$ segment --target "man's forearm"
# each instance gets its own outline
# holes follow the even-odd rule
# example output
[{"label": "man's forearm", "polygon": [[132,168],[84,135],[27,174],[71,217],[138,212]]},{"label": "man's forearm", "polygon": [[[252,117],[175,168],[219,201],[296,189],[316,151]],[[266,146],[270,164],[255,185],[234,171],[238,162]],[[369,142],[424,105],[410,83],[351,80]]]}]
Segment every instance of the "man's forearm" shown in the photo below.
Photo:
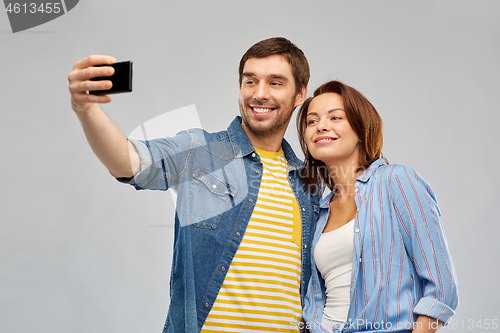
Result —
[{"label": "man's forearm", "polygon": [[[129,143],[127,139],[121,131],[111,120],[99,106],[98,104],[94,104],[87,111],[75,112],[79,118],[88,141],[93,151],[100,160],[114,177],[133,177],[139,168],[139,158],[134,154],[135,148]],[[131,149],[132,154],[128,153]],[[136,166],[133,169],[132,165]]]}]

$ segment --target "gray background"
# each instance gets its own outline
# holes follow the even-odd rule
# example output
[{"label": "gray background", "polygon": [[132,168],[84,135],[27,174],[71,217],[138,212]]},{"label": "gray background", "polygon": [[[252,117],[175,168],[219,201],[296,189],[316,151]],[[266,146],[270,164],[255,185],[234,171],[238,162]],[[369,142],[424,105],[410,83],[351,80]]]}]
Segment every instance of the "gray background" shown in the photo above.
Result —
[{"label": "gray background", "polygon": [[[309,92],[327,80],[338,78],[362,91],[378,109],[384,121],[384,154],[393,163],[412,165],[431,183],[438,197],[449,244],[459,279],[461,305],[455,318],[456,332],[482,330],[467,328],[486,319],[500,321],[500,293],[498,281],[499,227],[495,208],[499,203],[498,148],[500,49],[500,0],[395,1],[110,1],[84,0],[64,16],[22,33],[12,34],[5,11],[0,11],[0,143],[1,147],[0,228],[0,333],[31,332],[161,332],[168,306],[168,285],[171,259],[173,207],[169,194],[136,190],[115,181],[90,150],[77,119],[70,107],[67,78],[74,62],[90,54],[110,54],[121,60],[134,60],[134,93],[116,96],[104,109],[126,134],[149,119],[184,106],[196,104],[202,126],[210,131],[223,130],[239,111],[237,107],[238,87],[237,67],[241,56],[252,43],[273,36],[285,36],[298,45],[308,57],[312,70]],[[299,152],[294,125],[285,136]]]}]

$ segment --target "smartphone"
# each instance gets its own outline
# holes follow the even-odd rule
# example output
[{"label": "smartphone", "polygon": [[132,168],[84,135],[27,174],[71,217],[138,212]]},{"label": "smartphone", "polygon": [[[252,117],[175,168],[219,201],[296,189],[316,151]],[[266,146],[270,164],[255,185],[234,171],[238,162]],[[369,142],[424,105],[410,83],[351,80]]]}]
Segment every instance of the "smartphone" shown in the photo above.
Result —
[{"label": "smartphone", "polygon": [[95,67],[100,67],[107,66],[115,68],[115,72],[112,76],[104,77],[98,77],[89,80],[95,81],[104,80],[108,80],[112,81],[112,88],[108,90],[89,91],[89,94],[100,95],[105,95],[132,92],[132,77],[133,61],[127,61],[111,64],[96,65]]}]

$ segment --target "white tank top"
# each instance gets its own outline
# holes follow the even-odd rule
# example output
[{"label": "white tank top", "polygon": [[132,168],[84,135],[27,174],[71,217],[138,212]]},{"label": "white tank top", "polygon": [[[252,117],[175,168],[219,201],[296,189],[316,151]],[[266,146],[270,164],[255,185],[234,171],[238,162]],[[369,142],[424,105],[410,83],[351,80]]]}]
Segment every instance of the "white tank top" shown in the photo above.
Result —
[{"label": "white tank top", "polygon": [[316,265],[322,276],[325,282],[326,292],[326,302],[323,315],[329,319],[338,322],[344,323],[347,319],[350,302],[350,284],[354,246],[354,219],[346,224],[339,228],[329,232],[323,233],[316,245],[314,253],[314,257]]}]

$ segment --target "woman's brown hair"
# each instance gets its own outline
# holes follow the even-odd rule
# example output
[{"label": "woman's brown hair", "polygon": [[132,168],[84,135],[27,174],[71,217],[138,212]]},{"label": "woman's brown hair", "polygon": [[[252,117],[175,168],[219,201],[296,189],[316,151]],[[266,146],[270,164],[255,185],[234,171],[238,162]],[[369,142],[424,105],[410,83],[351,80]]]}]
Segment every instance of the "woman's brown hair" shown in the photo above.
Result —
[{"label": "woman's brown hair", "polygon": [[375,108],[362,93],[351,87],[339,81],[334,80],[326,83],[317,88],[312,97],[308,98],[301,107],[297,116],[297,129],[301,148],[305,156],[304,164],[301,171],[301,175],[308,184],[317,184],[320,182],[332,189],[334,185],[329,172],[322,161],[314,159],[310,154],[308,150],[305,138],[305,133],[307,126],[307,116],[309,106],[313,98],[325,93],[335,93],[341,96],[344,105],[344,109],[349,124],[360,140],[359,149],[359,166],[358,170],[363,170],[367,168],[376,160],[382,157],[382,147],[383,143],[382,128],[382,119]]}]

